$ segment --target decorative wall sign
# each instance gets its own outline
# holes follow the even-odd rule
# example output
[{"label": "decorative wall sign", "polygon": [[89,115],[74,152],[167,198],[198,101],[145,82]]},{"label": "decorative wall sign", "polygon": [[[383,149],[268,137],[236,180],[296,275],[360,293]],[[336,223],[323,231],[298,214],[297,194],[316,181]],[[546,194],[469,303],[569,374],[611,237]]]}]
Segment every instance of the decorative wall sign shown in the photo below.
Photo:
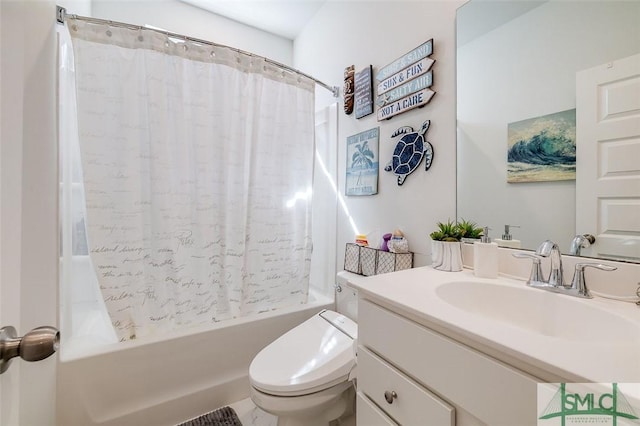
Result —
[{"label": "decorative wall sign", "polygon": [[575,180],[576,176],[576,109],[564,111],[508,124],[508,155],[507,182],[535,182],[544,181]]},{"label": "decorative wall sign", "polygon": [[345,195],[372,195],[377,193],[379,156],[378,154],[379,134],[379,127],[378,127],[347,137],[347,155],[346,174]]},{"label": "decorative wall sign", "polygon": [[373,96],[372,73],[372,66],[370,65],[359,72],[355,73],[355,117],[358,119],[373,113]]},{"label": "decorative wall sign", "polygon": [[343,90],[344,94],[344,110],[345,114],[349,115],[353,112],[354,106],[354,77],[355,69],[354,65],[345,68],[344,75],[344,86]]},{"label": "decorative wall sign", "polygon": [[433,147],[424,137],[430,126],[430,120],[426,120],[419,131],[415,131],[411,126],[404,126],[400,128],[392,134],[392,138],[403,135],[396,145],[393,154],[392,159],[385,167],[385,171],[392,172],[398,176],[397,180],[398,186],[402,185],[408,175],[418,168],[421,163],[423,158],[425,158],[425,170],[429,170],[433,160],[434,152]]},{"label": "decorative wall sign", "polygon": [[380,107],[387,105],[411,94],[427,88],[433,84],[432,71],[430,71],[425,74],[393,89],[384,93],[378,92],[379,94],[376,99],[376,103]]},{"label": "decorative wall sign", "polygon": [[429,89],[425,89],[405,97],[394,103],[380,107],[377,114],[378,121],[391,118],[396,115],[427,104],[431,99],[435,93]]},{"label": "decorative wall sign", "polygon": [[377,117],[378,121],[384,120],[417,107],[421,107],[429,103],[435,92],[429,89],[433,83],[433,75],[431,68],[436,61],[428,57],[433,53],[433,38],[421,45],[381,69],[376,75],[378,94],[376,101],[378,108]]},{"label": "decorative wall sign", "polygon": [[388,91],[429,71],[435,62],[435,60],[428,58],[424,58],[408,67],[400,72],[380,82],[377,87],[377,91],[379,95]]}]

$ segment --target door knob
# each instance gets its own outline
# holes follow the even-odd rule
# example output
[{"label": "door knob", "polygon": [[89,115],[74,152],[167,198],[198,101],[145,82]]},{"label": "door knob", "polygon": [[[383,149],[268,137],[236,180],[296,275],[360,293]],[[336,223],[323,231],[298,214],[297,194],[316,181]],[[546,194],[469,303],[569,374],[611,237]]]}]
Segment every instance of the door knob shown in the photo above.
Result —
[{"label": "door knob", "polygon": [[37,361],[45,359],[57,351],[59,344],[59,332],[56,328],[48,326],[38,327],[30,331],[22,337],[17,337],[17,333],[15,328],[11,326],[7,326],[0,329],[0,374],[4,373],[8,368],[13,358],[18,356],[27,361]]}]

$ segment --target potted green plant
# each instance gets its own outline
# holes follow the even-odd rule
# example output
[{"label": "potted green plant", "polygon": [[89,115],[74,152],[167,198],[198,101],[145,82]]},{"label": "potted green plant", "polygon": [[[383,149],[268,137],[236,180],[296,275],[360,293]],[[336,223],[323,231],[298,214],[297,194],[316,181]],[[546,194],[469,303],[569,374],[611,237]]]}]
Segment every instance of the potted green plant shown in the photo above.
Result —
[{"label": "potted green plant", "polygon": [[436,269],[446,271],[462,271],[462,253],[461,246],[462,232],[457,223],[448,220],[446,223],[442,222],[438,222],[436,231],[432,232],[430,236],[432,240],[431,246],[432,252],[432,266]]},{"label": "potted green plant", "polygon": [[483,228],[479,227],[475,222],[469,221],[462,218],[457,225],[461,233],[461,242],[473,243],[479,240],[483,235]]}]

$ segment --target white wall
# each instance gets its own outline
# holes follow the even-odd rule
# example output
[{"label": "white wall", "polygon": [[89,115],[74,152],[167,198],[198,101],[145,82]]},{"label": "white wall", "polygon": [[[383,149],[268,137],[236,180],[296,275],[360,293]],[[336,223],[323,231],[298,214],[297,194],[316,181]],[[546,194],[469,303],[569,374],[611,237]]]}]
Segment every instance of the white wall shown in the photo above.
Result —
[{"label": "white wall", "polygon": [[[346,206],[359,232],[369,233],[376,240],[370,242],[376,245],[381,235],[396,228],[403,230],[415,254],[414,265],[429,264],[430,242],[428,235],[434,228],[437,221],[455,220],[456,170],[455,25],[455,11],[462,1],[338,1],[325,3],[294,43],[295,67],[327,83],[342,87],[344,68],[354,63],[357,71],[371,64],[377,70],[431,38],[434,38],[434,89],[437,93],[428,105],[382,122],[376,120],[375,113],[357,121],[354,115],[347,116],[342,111],[342,100],[339,107],[338,170],[338,191],[344,196],[346,157],[346,138],[359,132],[380,126],[380,163],[378,195],[362,197],[346,197]],[[390,137],[397,128],[408,125],[418,130],[427,118],[432,122],[426,138],[434,145],[435,157],[431,169],[425,173],[424,165],[409,176],[401,188],[397,184],[396,176],[384,170],[384,165],[390,160],[395,144]],[[342,270],[345,243],[354,241],[355,236],[346,211],[339,207],[337,250],[337,267]],[[326,102],[326,98],[319,97],[318,102]]]},{"label": "white wall", "polygon": [[292,65],[292,41],[214,14],[176,0],[126,0],[91,0],[91,12],[93,17],[139,25],[151,25],[175,33],[182,34],[228,46],[233,47],[273,59],[286,65]]},{"label": "white wall", "polygon": [[74,14],[82,16],[92,16],[92,4],[91,0],[57,0],[56,3],[57,5],[66,9],[66,14]]},{"label": "white wall", "polygon": [[514,238],[522,240],[523,247],[534,248],[547,237],[561,244],[562,251],[568,251],[571,240],[576,233],[595,233],[593,229],[575,229],[575,181],[569,181],[508,184],[506,180],[507,127],[509,123],[575,108],[575,72],[637,53],[640,47],[639,24],[640,2],[549,2],[460,47],[458,54],[458,91],[459,170],[458,215],[491,227],[493,237],[500,237],[505,224],[522,225],[513,231]]}]

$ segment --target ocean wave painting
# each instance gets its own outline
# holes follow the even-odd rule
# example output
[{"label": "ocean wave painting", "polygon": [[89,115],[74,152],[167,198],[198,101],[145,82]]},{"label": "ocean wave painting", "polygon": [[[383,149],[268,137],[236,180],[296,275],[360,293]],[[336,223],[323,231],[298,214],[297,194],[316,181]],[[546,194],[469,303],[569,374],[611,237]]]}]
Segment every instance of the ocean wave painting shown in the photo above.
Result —
[{"label": "ocean wave painting", "polygon": [[507,182],[530,182],[568,180],[575,180],[576,150],[576,109],[569,110],[516,122],[508,124],[508,151],[507,158],[508,162],[507,177]]}]

